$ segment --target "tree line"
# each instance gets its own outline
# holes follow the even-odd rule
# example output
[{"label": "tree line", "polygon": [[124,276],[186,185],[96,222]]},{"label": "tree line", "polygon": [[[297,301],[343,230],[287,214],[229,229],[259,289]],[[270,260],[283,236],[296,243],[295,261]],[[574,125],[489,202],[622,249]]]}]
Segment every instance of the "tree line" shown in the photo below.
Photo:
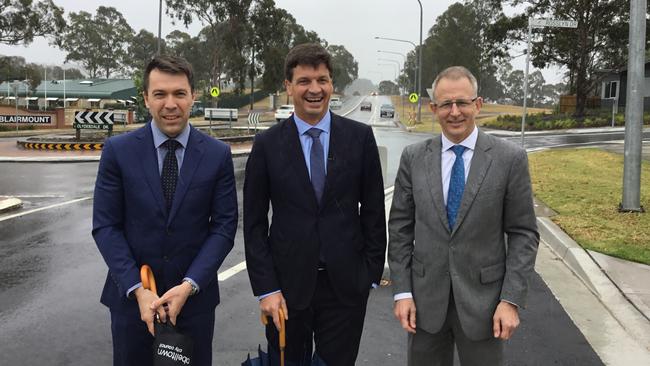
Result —
[{"label": "tree line", "polygon": [[[587,97],[594,93],[608,70],[619,70],[627,65],[628,44],[629,0],[593,1],[537,0],[466,0],[452,5],[439,17],[429,31],[422,47],[423,62],[421,95],[426,95],[425,89],[431,85],[437,73],[450,65],[464,65],[477,76],[481,95],[493,100],[500,100],[507,97],[517,102],[523,100],[523,88],[516,85],[523,85],[523,71],[509,69],[510,54],[514,47],[524,47],[528,30],[528,18],[545,18],[577,21],[578,29],[556,28],[533,29],[531,58],[532,66],[542,68],[552,65],[566,69],[565,82],[558,85],[539,83],[541,74],[531,73],[529,81],[530,98],[540,105],[550,95],[560,92],[576,95],[577,103],[576,116],[584,115]],[[408,56],[404,72],[400,77],[400,85],[414,85],[412,78],[417,62],[416,51],[411,51]],[[509,10],[510,15],[505,15],[504,6]],[[646,39],[650,41],[650,32],[646,32]]]},{"label": "tree line", "polygon": [[[193,64],[198,87],[204,90],[213,85],[232,85],[235,94],[241,94],[252,85],[268,92],[275,92],[283,88],[284,74],[284,59],[290,48],[301,43],[316,42],[326,47],[333,56],[333,77],[335,90],[341,91],[358,76],[358,64],[351,53],[341,45],[331,45],[314,31],[305,30],[288,11],[277,7],[274,0],[166,0],[166,12],[176,23],[187,26],[198,20],[203,28],[195,35],[176,29],[161,40],[150,31],[143,29],[136,32],[118,10],[112,7],[99,6],[94,14],[83,11],[69,13],[65,18],[63,9],[52,0],[5,0],[0,3],[0,44],[29,44],[35,37],[46,36],[51,44],[66,52],[66,62],[73,61],[81,64],[91,78],[132,77],[137,81],[149,60],[157,53],[159,41],[162,54],[181,55]],[[0,62],[17,66],[2,75],[6,76],[23,75],[33,83],[41,80],[34,74],[18,68],[14,58],[3,57]]]}]

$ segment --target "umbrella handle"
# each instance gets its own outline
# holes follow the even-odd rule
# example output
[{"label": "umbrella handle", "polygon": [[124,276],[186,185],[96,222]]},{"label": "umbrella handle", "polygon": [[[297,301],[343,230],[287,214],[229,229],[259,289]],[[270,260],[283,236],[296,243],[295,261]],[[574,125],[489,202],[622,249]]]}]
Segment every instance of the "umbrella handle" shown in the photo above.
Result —
[{"label": "umbrella handle", "polygon": [[[281,325],[279,335],[279,345],[281,350],[283,351],[286,345],[286,335],[285,318],[283,310],[280,308],[278,311]],[[268,317],[263,314],[261,314],[261,321],[265,326],[268,325]]]},{"label": "umbrella handle", "polygon": [[140,272],[141,280],[143,288],[151,291],[157,295],[157,292],[156,285],[154,277],[153,272],[150,266],[145,264],[146,265],[142,265]]}]

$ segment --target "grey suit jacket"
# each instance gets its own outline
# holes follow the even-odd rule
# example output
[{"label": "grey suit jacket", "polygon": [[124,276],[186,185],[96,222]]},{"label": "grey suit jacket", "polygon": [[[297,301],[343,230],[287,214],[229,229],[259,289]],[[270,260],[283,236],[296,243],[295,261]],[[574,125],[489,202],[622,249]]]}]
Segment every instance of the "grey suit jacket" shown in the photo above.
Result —
[{"label": "grey suit jacket", "polygon": [[417,327],[431,333],[437,333],[445,323],[451,289],[462,327],[469,339],[479,340],[492,337],[492,317],[500,299],[525,307],[529,276],[533,270],[539,238],[537,231],[526,152],[514,144],[479,131],[478,137],[454,230],[449,231],[441,180],[441,136],[409,146],[403,151],[395,185],[389,224],[389,250],[388,257],[394,293],[412,292],[417,310]]}]

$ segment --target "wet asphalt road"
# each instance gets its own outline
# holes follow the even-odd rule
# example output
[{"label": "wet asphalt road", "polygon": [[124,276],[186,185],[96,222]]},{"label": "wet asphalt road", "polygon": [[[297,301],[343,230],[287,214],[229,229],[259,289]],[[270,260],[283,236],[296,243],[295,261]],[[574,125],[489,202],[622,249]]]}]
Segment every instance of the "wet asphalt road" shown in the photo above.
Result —
[{"label": "wet asphalt road", "polygon": [[[92,191],[98,163],[39,164],[35,163],[0,163],[0,195],[14,195],[26,201],[23,211],[47,208],[21,217],[6,219],[9,214],[0,214],[0,365],[111,365],[111,352],[109,312],[98,300],[104,280],[106,269],[91,237]],[[600,361],[539,276],[535,275],[532,280],[528,309],[522,311],[522,326],[506,347],[508,365],[601,365]],[[245,270],[221,283],[222,303],[217,309],[217,320],[214,343],[214,365],[237,365],[264,340],[263,330],[259,323],[257,303],[252,296]],[[357,365],[405,365],[406,337],[391,314],[392,299],[390,287],[384,287],[371,292],[365,330]],[[429,136],[399,132],[396,128],[382,126],[375,129],[379,145],[387,145],[389,152],[387,182],[392,182],[402,146]],[[224,263],[222,271],[243,261],[243,234],[238,230],[235,247]],[[240,203],[245,157],[235,160],[238,179],[238,190]],[[83,200],[56,207],[48,207],[78,199]]]}]

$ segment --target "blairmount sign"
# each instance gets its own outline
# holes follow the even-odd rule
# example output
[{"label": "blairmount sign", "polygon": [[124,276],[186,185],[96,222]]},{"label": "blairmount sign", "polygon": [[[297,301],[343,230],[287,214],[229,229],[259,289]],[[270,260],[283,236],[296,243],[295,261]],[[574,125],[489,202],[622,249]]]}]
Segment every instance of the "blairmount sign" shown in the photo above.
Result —
[{"label": "blairmount sign", "polygon": [[46,124],[52,124],[52,116],[34,115],[0,115],[0,123],[13,123]]}]

